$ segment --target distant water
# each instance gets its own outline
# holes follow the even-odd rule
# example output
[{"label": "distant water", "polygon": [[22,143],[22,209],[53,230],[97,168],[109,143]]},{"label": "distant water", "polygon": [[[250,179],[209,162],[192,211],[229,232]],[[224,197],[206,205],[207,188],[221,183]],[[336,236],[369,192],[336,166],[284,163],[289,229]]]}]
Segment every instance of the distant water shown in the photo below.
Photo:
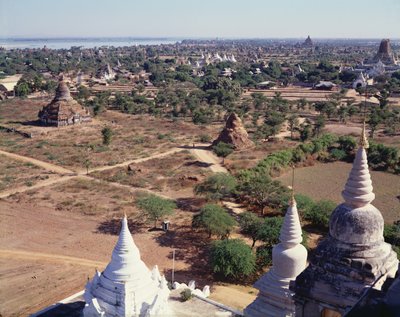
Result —
[{"label": "distant water", "polygon": [[105,46],[112,46],[117,47],[141,45],[149,45],[172,44],[176,43],[182,40],[177,38],[132,38],[126,37],[128,38],[14,38],[0,39],[0,47],[3,47],[7,49],[16,48],[32,48],[30,49],[38,48],[42,48],[45,46],[50,49],[69,49],[74,46],[77,47],[91,48]]}]

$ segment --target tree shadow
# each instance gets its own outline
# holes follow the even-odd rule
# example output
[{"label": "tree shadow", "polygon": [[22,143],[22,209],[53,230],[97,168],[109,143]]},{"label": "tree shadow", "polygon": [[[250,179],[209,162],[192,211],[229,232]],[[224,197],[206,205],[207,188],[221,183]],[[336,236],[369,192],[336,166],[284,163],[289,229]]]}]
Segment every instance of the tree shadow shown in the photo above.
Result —
[{"label": "tree shadow", "polygon": [[204,198],[196,197],[186,197],[182,198],[178,198],[176,199],[176,203],[178,208],[184,211],[194,212],[198,212],[200,208],[199,206],[202,206],[204,201]]},{"label": "tree shadow", "polygon": [[[108,234],[113,235],[119,235],[121,228],[121,218],[112,218],[114,219],[109,219],[104,221],[99,224],[95,232],[96,233]],[[130,219],[128,219],[128,226],[130,231],[134,233],[139,233],[144,232],[143,225],[143,223]]]},{"label": "tree shadow", "polygon": [[202,161],[195,160],[197,161],[186,162],[186,163],[182,165],[185,166],[191,166],[203,168],[207,168],[213,165],[212,163],[200,162]]},{"label": "tree shadow", "polygon": [[[175,280],[181,283],[183,282],[188,283],[190,279],[205,285],[212,280],[212,272],[209,263],[209,240],[206,236],[199,232],[197,232],[190,226],[181,226],[174,230],[169,231],[164,234],[157,237],[156,240],[160,246],[169,247],[175,250],[175,260],[182,262],[190,266],[187,269],[175,270]],[[171,279],[172,269],[167,269],[164,274]],[[168,257],[171,261],[173,257],[173,252],[171,252]]]},{"label": "tree shadow", "polygon": [[85,301],[78,301],[64,304],[60,304],[55,307],[54,308],[47,311],[42,314],[38,315],[38,317],[80,317],[82,316],[82,312],[85,305]]},{"label": "tree shadow", "polygon": [[194,142],[194,145],[184,145],[178,146],[178,148],[187,149],[200,149],[209,150],[211,149],[211,145],[196,145]]}]

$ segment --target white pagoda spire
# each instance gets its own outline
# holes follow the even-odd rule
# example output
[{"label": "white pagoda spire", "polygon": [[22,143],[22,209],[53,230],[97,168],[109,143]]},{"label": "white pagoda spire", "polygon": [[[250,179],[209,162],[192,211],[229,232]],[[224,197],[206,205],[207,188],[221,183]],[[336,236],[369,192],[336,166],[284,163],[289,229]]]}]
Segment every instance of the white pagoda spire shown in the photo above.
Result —
[{"label": "white pagoda spire", "polygon": [[292,293],[289,289],[289,284],[305,269],[307,260],[307,251],[303,245],[301,245],[302,239],[302,232],[296,202],[293,195],[291,201],[286,213],[279,237],[280,243],[273,248],[272,257],[273,264],[271,269],[258,280],[253,286],[260,291],[255,301],[245,308],[244,313],[245,317],[265,317],[294,316],[295,308],[294,303],[291,297]]},{"label": "white pagoda spire", "polygon": [[140,253],[134,242],[128,227],[128,222],[126,216],[122,220],[121,231],[117,242],[112,253],[111,261],[102,273],[97,272],[92,280],[87,283],[84,296],[86,303],[83,313],[83,317],[98,317],[102,316],[129,317],[174,316],[168,305],[169,289],[165,286],[166,282],[165,278],[160,275],[157,267],[150,271],[140,257]]},{"label": "white pagoda spire", "polygon": [[359,146],[354,160],[352,169],[350,173],[344,189],[342,195],[347,205],[355,207],[359,207],[364,206],[370,204],[374,200],[375,196],[373,192],[373,188],[371,179],[368,167],[368,163],[366,150],[369,146],[368,141],[366,135],[365,122],[364,122],[362,131],[359,142]]}]

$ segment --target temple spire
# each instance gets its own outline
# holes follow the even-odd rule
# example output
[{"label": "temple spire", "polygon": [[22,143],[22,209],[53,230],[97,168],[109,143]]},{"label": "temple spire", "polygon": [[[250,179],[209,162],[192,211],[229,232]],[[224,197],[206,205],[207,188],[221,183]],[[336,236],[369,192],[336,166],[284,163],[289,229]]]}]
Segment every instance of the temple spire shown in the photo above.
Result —
[{"label": "temple spire", "polygon": [[368,141],[366,135],[365,123],[364,121],[362,132],[360,136],[359,145],[353,164],[353,166],[350,173],[344,189],[342,192],[342,196],[347,204],[351,206],[358,207],[364,206],[370,203],[374,200],[375,196],[373,190],[371,178],[368,167],[368,163],[366,150],[369,146]]},{"label": "temple spire", "polygon": [[260,291],[257,297],[244,311],[245,317],[265,317],[288,316],[294,315],[294,303],[291,298],[292,294],[289,288],[289,284],[305,269],[307,260],[307,251],[303,245],[301,245],[302,239],[302,231],[296,203],[294,196],[294,169],[293,167],[292,186],[292,196],[289,206],[285,215],[279,238],[280,243],[274,246],[272,253],[272,268],[257,281],[253,286]]}]

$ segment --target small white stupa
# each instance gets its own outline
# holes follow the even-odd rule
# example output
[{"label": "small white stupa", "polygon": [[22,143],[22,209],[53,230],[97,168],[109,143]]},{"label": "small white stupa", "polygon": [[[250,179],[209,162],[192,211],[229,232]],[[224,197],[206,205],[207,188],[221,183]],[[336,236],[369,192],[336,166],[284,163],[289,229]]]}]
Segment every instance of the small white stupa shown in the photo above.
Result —
[{"label": "small white stupa", "polygon": [[295,306],[291,297],[292,293],[289,289],[290,282],[295,280],[298,275],[305,269],[307,260],[307,250],[302,244],[302,231],[295,199],[293,196],[290,205],[286,213],[279,237],[280,243],[273,248],[272,257],[273,266],[270,271],[263,275],[253,286],[259,290],[257,298],[250,305],[245,308],[244,313],[245,317],[269,317],[294,316]]},{"label": "small white stupa", "polygon": [[87,283],[84,296],[86,303],[83,313],[83,317],[139,317],[162,316],[174,316],[168,305],[169,291],[165,277],[160,275],[157,265],[151,272],[140,258],[140,253],[134,242],[128,227],[126,215],[122,221],[122,226],[118,241],[113,251],[111,260],[105,270],[101,273],[97,271],[92,280]]}]

